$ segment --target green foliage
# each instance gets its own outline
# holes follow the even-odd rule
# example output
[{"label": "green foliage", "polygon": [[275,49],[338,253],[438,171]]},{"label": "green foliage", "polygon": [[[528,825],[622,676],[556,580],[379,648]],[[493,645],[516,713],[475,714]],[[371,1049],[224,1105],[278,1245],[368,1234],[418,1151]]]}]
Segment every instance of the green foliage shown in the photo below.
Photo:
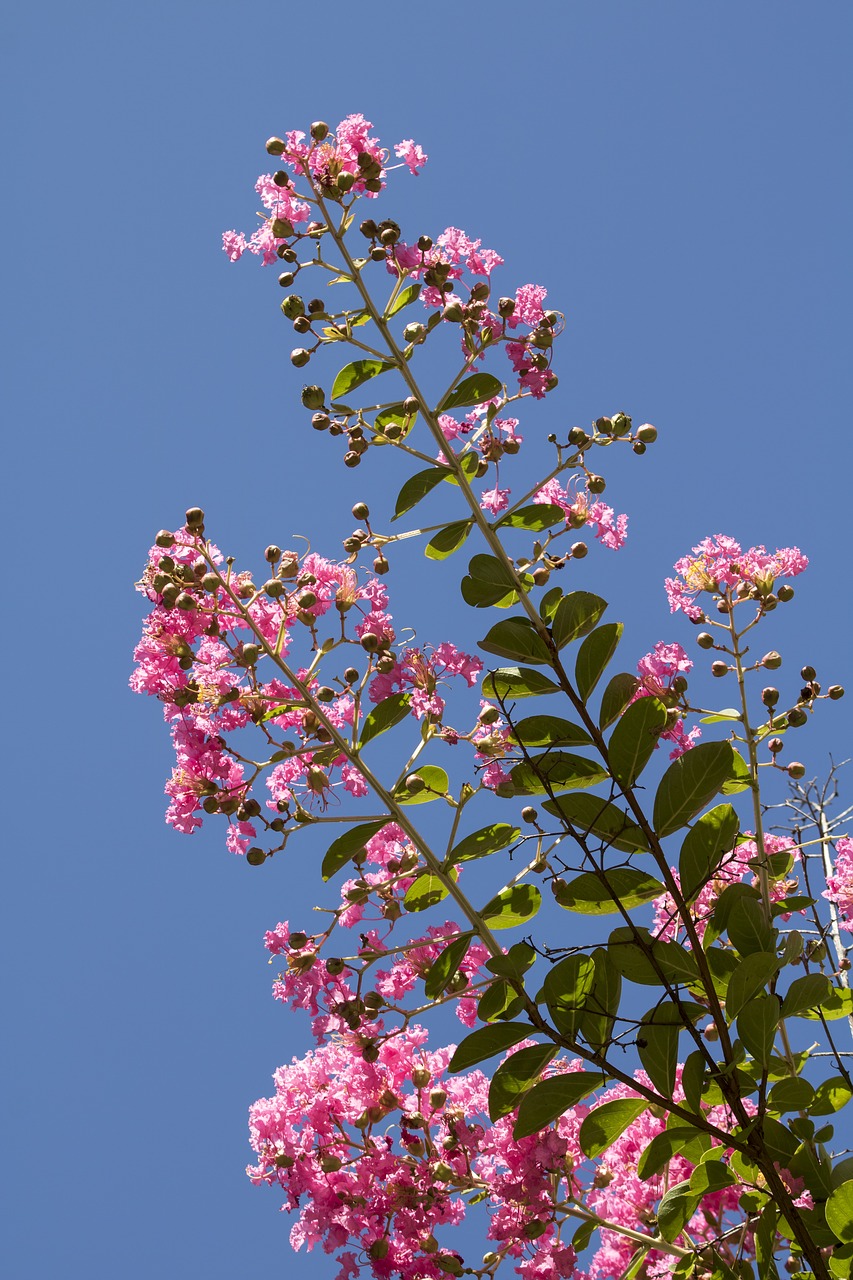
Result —
[{"label": "green foliage", "polygon": [[550,751],[532,757],[514,766],[509,772],[516,795],[535,795],[593,786],[605,781],[608,776],[605,766],[593,760],[562,751]]},{"label": "green foliage", "polygon": [[481,372],[467,377],[446,396],[438,406],[436,412],[443,413],[459,407],[467,407],[481,404],[501,394],[503,385],[492,374]]},{"label": "green foliage", "polygon": [[425,765],[419,767],[411,777],[415,776],[424,784],[423,789],[412,790],[406,785],[407,779],[394,793],[395,800],[402,805],[412,805],[426,803],[445,796],[448,792],[449,782],[448,776],[444,769],[431,765]]},{"label": "green foliage", "polygon": [[627,708],[618,720],[608,743],[608,760],[613,777],[625,788],[633,786],[655,749],[659,737],[667,722],[667,708],[661,700],[651,695],[639,699]]},{"label": "green foliage", "polygon": [[647,1110],[649,1104],[645,1099],[626,1097],[603,1103],[595,1108],[585,1117],[579,1132],[579,1144],[584,1153],[590,1158],[594,1158],[604,1153],[625,1130]]},{"label": "green foliage", "polygon": [[562,508],[556,505],[543,503],[530,505],[508,513],[496,522],[496,528],[505,528],[520,529],[535,532],[542,532],[556,524],[565,522],[565,514]]},{"label": "green foliage", "polygon": [[546,803],[542,806],[547,812],[562,819],[582,836],[594,836],[617,851],[628,852],[648,850],[647,838],[642,830],[623,810],[597,796],[571,794]]},{"label": "green foliage", "polygon": [[516,927],[527,922],[536,915],[541,905],[541,891],[534,885],[522,882],[503,890],[484,907],[481,914],[483,920],[492,931]]},{"label": "green foliage", "polygon": [[501,702],[510,702],[520,698],[560,692],[559,686],[543,674],[531,668],[509,667],[497,669],[484,678],[482,685],[483,697]]},{"label": "green foliage", "polygon": [[702,815],[687,834],[682,844],[679,865],[681,890],[688,904],[696,898],[707,881],[712,878],[719,866],[723,855],[732,849],[739,830],[739,818],[730,804],[721,804]]},{"label": "green foliage", "polygon": [[355,857],[364,854],[366,843],[388,823],[389,818],[350,827],[329,846],[322,864],[322,878],[327,881]]},{"label": "green foliage", "polygon": [[479,1028],[463,1039],[452,1056],[448,1068],[451,1074],[459,1073],[508,1049],[531,1035],[531,1026],[527,1023],[496,1023]]},{"label": "green foliage", "polygon": [[629,673],[622,672],[613,676],[603,692],[599,712],[599,727],[603,731],[620,716],[633,697],[640,683],[638,677]]},{"label": "green foliage", "polygon": [[590,633],[579,647],[575,665],[575,681],[580,698],[585,702],[593,691],[614,654],[624,631],[624,623],[609,623],[598,627]]},{"label": "green foliage", "polygon": [[337,375],[334,380],[331,393],[331,398],[333,402],[341,401],[348,393],[374,377],[395,367],[394,363],[373,358],[368,358],[355,361],[345,366]]},{"label": "green foliage", "polygon": [[363,722],[360,741],[362,746],[368,742],[404,720],[410,714],[411,695],[407,693],[396,693],[376,705]]},{"label": "green foliage", "polygon": [[473,932],[460,935],[448,944],[430,966],[424,980],[424,991],[427,999],[433,999],[441,994],[458,971],[474,937]]},{"label": "green foliage", "polygon": [[557,1047],[551,1044],[537,1044],[519,1050],[508,1057],[496,1070],[491,1082],[489,1092],[489,1114],[493,1122],[513,1111],[527,1092],[536,1082],[544,1069],[553,1059],[557,1052]]},{"label": "green foliage", "polygon": [[[490,555],[478,554],[473,557],[469,564],[468,573],[461,581],[461,593],[466,603],[475,608],[481,608],[493,606],[508,607],[517,599],[518,594],[515,580],[507,564]],[[525,573],[519,573],[518,577],[525,590],[529,590],[533,583],[532,577]]]},{"label": "green foliage", "polygon": [[554,613],[552,621],[552,632],[554,641],[559,649],[571,641],[587,635],[592,631],[607,607],[607,602],[597,595],[583,591],[575,591],[563,596]]},{"label": "green foliage", "polygon": [[595,979],[595,964],[591,957],[583,955],[571,955],[560,962],[549,971],[544,981],[543,994],[547,1007],[556,1028],[570,1040],[575,1040],[586,1005],[587,998],[591,993]]},{"label": "green foliage", "polygon": [[592,872],[582,873],[567,883],[558,885],[555,889],[555,898],[561,907],[581,914],[600,915],[616,912],[621,908],[628,909],[652,900],[664,893],[664,885],[654,877],[634,868],[626,866],[613,868],[596,873]]},{"label": "green foliage", "polygon": [[507,847],[520,838],[520,829],[505,823],[493,823],[470,834],[457,843],[447,856],[446,863],[452,865],[484,857]]},{"label": "green foliage", "polygon": [[513,1137],[517,1140],[539,1131],[551,1123],[603,1085],[606,1078],[602,1073],[576,1071],[553,1076],[535,1085],[521,1099],[517,1121],[513,1129]]},{"label": "green foliage", "polygon": [[447,558],[463,546],[469,535],[473,526],[473,522],[469,520],[455,521],[434,534],[425,547],[425,555],[429,558],[436,560],[442,560]]},{"label": "green foliage", "polygon": [[497,623],[479,643],[479,647],[489,653],[521,662],[530,662],[537,665],[552,664],[553,656],[527,617],[512,617]]},{"label": "green foliage", "polygon": [[732,772],[734,751],[728,742],[710,742],[699,744],[679,757],[669,766],[658,787],[654,803],[654,825],[659,838],[663,838],[687,824],[718,792]]},{"label": "green foliage", "polygon": [[562,747],[584,745],[591,745],[592,740],[586,731],[578,725],[559,717],[544,715],[534,715],[513,723],[512,734],[513,740],[527,747]]}]

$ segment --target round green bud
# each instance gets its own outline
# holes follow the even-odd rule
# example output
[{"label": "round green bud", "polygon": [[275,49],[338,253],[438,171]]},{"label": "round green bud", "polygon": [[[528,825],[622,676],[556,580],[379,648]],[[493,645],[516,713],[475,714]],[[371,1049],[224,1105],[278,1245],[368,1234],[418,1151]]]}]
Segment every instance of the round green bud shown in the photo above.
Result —
[{"label": "round green bud", "polygon": [[319,142],[324,140],[329,135],[329,127],[327,123],[323,121],[314,121],[310,127],[310,135],[313,140]]},{"label": "round green bud", "polygon": [[587,487],[590,492],[597,495],[603,493],[606,487],[606,482],[604,478],[598,475],[589,475],[587,478]]},{"label": "round green bud", "polygon": [[657,429],[651,424],[644,424],[638,428],[636,435],[638,441],[646,445],[652,444],[657,440],[658,434]]},{"label": "round green bud", "polygon": [[185,611],[190,611],[196,607],[196,601],[191,595],[185,592],[179,592],[175,601],[175,606],[179,609]]},{"label": "round green bud", "polygon": [[289,220],[281,218],[274,218],[272,225],[272,233],[275,239],[283,239],[293,235],[294,229],[292,224]]},{"label": "round green bud", "polygon": [[532,824],[537,821],[538,814],[536,809],[531,806],[526,806],[522,809],[521,816],[523,821],[527,823]]},{"label": "round green bud", "polygon": [[323,408],[325,401],[325,394],[322,388],[312,384],[303,386],[301,397],[303,406],[308,409],[313,410],[319,410]]},{"label": "round green bud", "polygon": [[425,326],[420,323],[415,322],[407,324],[403,331],[403,338],[406,343],[419,344],[426,340],[427,332]]},{"label": "round green bud", "polygon": [[338,175],[337,182],[338,189],[342,194],[346,194],[351,190],[355,183],[356,179],[355,175],[347,171],[343,171]]},{"label": "round green bud", "polygon": [[378,637],[375,633],[367,632],[360,637],[360,643],[363,649],[368,652],[375,652],[379,647],[380,642]]},{"label": "round green bud", "polygon": [[713,676],[719,678],[725,676],[728,672],[729,668],[726,662],[717,660],[711,664],[711,672]]},{"label": "round green bud", "polygon": [[445,307],[442,313],[443,319],[452,323],[460,323],[464,320],[465,316],[463,308],[459,302],[452,302]]},{"label": "round green bud", "polygon": [[300,596],[297,603],[301,609],[308,609],[317,603],[317,598],[315,593],[311,591],[304,591]]},{"label": "round green bud", "polygon": [[246,861],[251,866],[260,866],[266,859],[267,855],[265,851],[257,845],[249,848],[246,854]]},{"label": "round green bud", "polygon": [[361,520],[367,520],[369,517],[369,507],[363,502],[357,502],[352,509],[352,514],[354,518]]},{"label": "round green bud", "polygon": [[269,137],[265,144],[265,148],[268,154],[275,156],[282,155],[286,148],[285,141],[277,137]]},{"label": "round green bud", "polygon": [[619,412],[612,416],[612,422],[613,434],[618,437],[622,437],[630,432],[632,424],[632,420],[629,415]]},{"label": "round green bud", "polygon": [[816,671],[814,667],[810,665],[806,665],[802,667],[800,674],[803,681],[810,682],[816,679]]},{"label": "round green bud", "polygon": [[778,737],[772,737],[768,743],[768,749],[774,756],[783,750],[784,745],[782,739]]},{"label": "round green bud", "polygon": [[704,649],[711,649],[714,645],[714,638],[710,633],[705,632],[697,634],[696,641],[699,646]]},{"label": "round green bud", "polygon": [[782,602],[788,602],[794,597],[795,593],[793,588],[786,584],[784,584],[778,588],[777,595],[778,600]]},{"label": "round green bud", "polygon": [[806,771],[804,763],[793,761],[787,767],[787,772],[790,778],[794,780],[798,780],[804,777]]},{"label": "round green bud", "polygon": [[175,540],[173,535],[170,531],[164,530],[160,530],[155,537],[155,546],[162,548],[167,548],[172,546]]},{"label": "round green bud", "polygon": [[761,660],[760,665],[769,670],[775,670],[782,666],[782,656],[776,651],[770,651],[765,654]]},{"label": "round green bud", "polygon": [[533,582],[537,586],[542,586],[546,585],[550,578],[550,570],[544,566],[538,566],[532,573]]},{"label": "round green bud", "polygon": [[326,960],[325,966],[326,971],[332,976],[336,976],[343,972],[346,966],[343,958],[333,957]]},{"label": "round green bud", "polygon": [[305,366],[310,360],[311,354],[307,349],[301,348],[297,348],[291,351],[290,356],[291,363],[297,368]]},{"label": "round green bud", "polygon": [[295,278],[294,274],[288,271],[281,273],[278,278],[278,283],[280,287],[287,288],[293,285]]},{"label": "round green bud", "polygon": [[277,578],[270,578],[264,585],[262,589],[267,596],[274,599],[282,596],[284,592],[284,584]]},{"label": "round green bud", "polygon": [[244,643],[242,647],[242,651],[241,655],[242,661],[246,666],[252,666],[258,661],[260,654],[260,649],[258,645],[253,643]]},{"label": "round green bud", "polygon": [[305,313],[305,306],[302,298],[297,295],[290,295],[284,299],[281,305],[281,310],[287,318],[293,320]]},{"label": "round green bud", "polygon": [[405,790],[411,794],[416,794],[422,792],[426,787],[426,783],[416,772],[407,776],[405,780]]}]

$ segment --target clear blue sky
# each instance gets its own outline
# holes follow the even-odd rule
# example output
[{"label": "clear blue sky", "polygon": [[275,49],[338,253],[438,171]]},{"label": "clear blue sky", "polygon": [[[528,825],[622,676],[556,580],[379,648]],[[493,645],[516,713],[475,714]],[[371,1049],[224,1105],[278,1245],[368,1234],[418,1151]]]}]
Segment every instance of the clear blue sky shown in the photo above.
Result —
[{"label": "clear blue sky", "polygon": [[[849,379],[850,53],[853,13],[845,0],[689,3],[684,0],[398,5],[237,6],[220,2],[44,4],[6,7],[2,33],[4,353],[8,472],[5,501],[8,591],[5,989],[9,1274],[25,1280],[184,1277],[229,1280],[250,1272],[330,1276],[328,1259],[291,1257],[274,1195],[245,1181],[247,1104],[268,1091],[270,1071],[305,1042],[293,1019],[272,1004],[261,935],[316,888],[296,863],[259,877],[225,852],[218,830],[187,840],[164,827],[162,785],[171,761],[158,706],[130,696],[125,686],[141,611],[132,589],[152,532],[199,502],[219,543],[243,557],[301,530],[330,555],[348,526],[353,482],[306,426],[273,276],[252,262],[229,268],[218,246],[222,228],[251,227],[267,135],[361,110],[387,142],[413,136],[432,156],[418,182],[399,180],[395,208],[417,233],[455,223],[505,255],[507,287],[541,281],[570,320],[558,393],[535,419],[543,433],[622,408],[659,426],[660,444],[613,477],[607,498],[632,515],[629,551],[595,557],[603,588],[634,620],[624,643],[639,656],[658,638],[691,640],[687,624],[669,622],[660,582],[676,557],[698,538],[721,529],[747,542],[800,543],[814,562],[772,639],[795,668],[808,659],[827,682],[850,676],[849,558],[851,393]],[[850,752],[847,703],[832,707],[798,750],[813,768]]]}]

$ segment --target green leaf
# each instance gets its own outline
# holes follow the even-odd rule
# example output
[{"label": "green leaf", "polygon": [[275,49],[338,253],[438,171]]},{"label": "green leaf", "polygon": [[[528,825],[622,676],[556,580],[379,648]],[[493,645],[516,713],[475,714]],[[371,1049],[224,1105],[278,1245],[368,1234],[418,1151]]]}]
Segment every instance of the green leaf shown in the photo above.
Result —
[{"label": "green leaf", "polygon": [[463,1071],[504,1051],[533,1034],[533,1028],[527,1023],[495,1023],[479,1028],[463,1039],[455,1051],[448,1066],[449,1072],[453,1074]]},{"label": "green leaf", "polygon": [[558,587],[553,587],[542,596],[539,605],[539,613],[541,618],[546,621],[551,622],[559,604],[563,597],[563,591]]},{"label": "green leaf", "polygon": [[536,532],[540,532],[554,525],[565,521],[565,514],[564,509],[556,505],[544,503],[531,505],[507,514],[496,522],[496,528],[516,528]]},{"label": "green leaf", "polygon": [[395,315],[407,306],[416,301],[419,296],[421,289],[420,284],[411,284],[401,290],[394,301],[386,312],[384,318],[389,319]]},{"label": "green leaf", "polygon": [[679,863],[681,889],[688,903],[693,901],[718,868],[723,855],[732,849],[739,830],[739,816],[730,804],[721,804],[701,816],[687,834],[682,844]]},{"label": "green leaf", "polygon": [[791,1111],[808,1110],[814,1098],[815,1091],[812,1085],[802,1077],[787,1077],[774,1085],[768,1096],[768,1105],[770,1110],[778,1114]]},{"label": "green leaf", "polygon": [[593,786],[607,779],[608,774],[599,762],[561,751],[552,751],[535,756],[514,766],[509,773],[516,794],[534,795]]},{"label": "green leaf", "polygon": [[742,957],[757,953],[775,951],[777,931],[765,922],[763,911],[759,901],[744,895],[735,902],[729,915],[728,928],[729,939]]},{"label": "green leaf", "polygon": [[368,358],[355,361],[345,366],[337,375],[332,386],[331,401],[339,401],[351,391],[370,379],[395,367],[392,362],[387,362],[372,358]]},{"label": "green leaf", "polygon": [[324,857],[321,872],[323,880],[327,881],[356,856],[365,852],[365,844],[387,824],[391,818],[385,818],[380,820],[355,826],[349,828],[330,845]]},{"label": "green leaf", "polygon": [[656,746],[661,733],[666,726],[668,713],[667,708],[661,700],[653,696],[647,696],[639,699],[627,708],[616,724],[608,745],[608,757],[612,774],[623,787],[632,786],[644,768]]},{"label": "green leaf", "polygon": [[436,560],[442,560],[447,558],[463,546],[469,535],[474,523],[468,519],[449,524],[434,535],[425,547],[425,555],[429,558]]},{"label": "green leaf", "polygon": [[525,923],[536,915],[541,905],[541,892],[534,884],[520,883],[503,890],[483,908],[481,915],[485,923],[493,930],[512,928]]},{"label": "green leaf", "polygon": [[609,956],[606,948],[600,946],[591,953],[595,968],[594,982],[580,1024],[580,1032],[593,1049],[603,1050],[610,1042],[621,996],[622,978]]},{"label": "green leaf", "polygon": [[820,1006],[831,993],[831,986],[828,976],[818,973],[812,973],[794,980],[783,1000],[782,1017],[790,1017]]},{"label": "green leaf", "polygon": [[697,745],[678,758],[669,766],[658,787],[654,804],[654,825],[660,839],[686,825],[713,797],[732,772],[733,749],[728,742],[711,742]]},{"label": "green leaf", "polygon": [[707,1139],[707,1148],[710,1148],[710,1139],[692,1126],[676,1125],[657,1134],[643,1150],[638,1161],[637,1172],[640,1179],[644,1181],[662,1171],[672,1157],[697,1140]]},{"label": "green leaf", "polygon": [[583,1152],[592,1159],[604,1153],[625,1130],[648,1109],[649,1103],[644,1099],[620,1098],[595,1107],[585,1118],[579,1132],[579,1144]]},{"label": "green leaf", "polygon": [[658,1208],[658,1226],[661,1236],[666,1240],[671,1242],[675,1240],[695,1211],[701,1197],[700,1192],[690,1192],[689,1183],[685,1181],[677,1184],[664,1195]]},{"label": "green leaf", "polygon": [[579,648],[575,666],[575,681],[581,699],[585,702],[595,688],[601,676],[614,655],[624,630],[624,623],[608,623],[596,628],[583,642]]},{"label": "green leaf", "polygon": [[434,999],[441,994],[458,971],[473,939],[473,932],[461,935],[448,944],[429,967],[424,979],[424,990],[427,999]]},{"label": "green leaf", "polygon": [[388,425],[405,426],[408,422],[410,430],[414,422],[416,415],[410,415],[406,412],[403,402],[397,402],[386,406],[376,414],[374,421],[375,428],[379,431],[383,431]]},{"label": "green leaf", "polygon": [[493,1022],[498,1020],[509,1021],[522,1011],[525,1002],[523,996],[518,994],[505,980],[499,980],[491,983],[480,997],[477,1007],[477,1015],[480,1020],[486,1022]]},{"label": "green leaf", "polygon": [[733,1185],[736,1181],[735,1175],[723,1160],[713,1158],[704,1161],[697,1165],[691,1175],[689,1184],[691,1192],[699,1192],[701,1196],[713,1193]]},{"label": "green leaf", "polygon": [[751,1000],[763,992],[778,970],[780,962],[775,954],[759,952],[746,956],[731,976],[726,995],[726,1014],[731,1024]]},{"label": "green leaf", "polygon": [[571,794],[543,803],[543,808],[551,814],[564,820],[583,836],[594,835],[610,847],[623,852],[648,851],[648,843],[642,830],[623,810],[599,797],[581,794]]},{"label": "green leaf", "polygon": [[591,872],[582,873],[564,885],[558,882],[555,897],[558,904],[568,910],[583,914],[602,915],[618,911],[621,907],[629,909],[662,895],[665,891],[664,885],[654,877],[631,867],[615,867],[599,874]]},{"label": "green leaf", "polygon": [[559,686],[539,671],[529,668],[509,667],[497,669],[484,678],[482,685],[483,698],[501,701],[513,701],[520,698],[560,692]]},{"label": "green leaf", "polygon": [[640,683],[639,678],[629,673],[618,673],[611,678],[603,693],[599,713],[599,728],[604,730],[619,717],[634,695]]},{"label": "green leaf", "polygon": [[512,1136],[516,1141],[539,1131],[564,1114],[605,1083],[606,1077],[597,1072],[577,1071],[553,1076],[537,1084],[522,1098]]},{"label": "green leaf", "polygon": [[534,1084],[543,1070],[557,1054],[557,1047],[552,1044],[537,1044],[518,1050],[497,1067],[489,1088],[489,1117],[494,1122],[513,1111],[523,1096]]},{"label": "green leaf", "polygon": [[398,495],[395,505],[395,513],[393,519],[397,519],[415,506],[443,480],[451,474],[449,468],[442,466],[435,466],[416,473],[405,482]]},{"label": "green leaf", "polygon": [[608,606],[606,601],[594,594],[583,591],[574,591],[562,597],[552,619],[552,634],[557,647],[561,648],[572,640],[588,635],[593,629]]},{"label": "green leaf", "polygon": [[410,711],[411,697],[410,693],[396,693],[385,699],[374,707],[365,719],[361,731],[361,746],[402,721],[407,717]]},{"label": "green leaf", "polygon": [[747,763],[736,749],[732,748],[732,770],[729,777],[718,790],[724,795],[731,795],[741,793],[751,785],[751,776]]},{"label": "green leaf", "polygon": [[406,892],[403,902],[405,909],[410,912],[417,912],[431,908],[443,900],[448,894],[449,890],[441,878],[431,872],[423,872],[415,880]]},{"label": "green leaf", "polygon": [[681,984],[694,984],[698,978],[696,963],[691,953],[676,942],[666,942],[653,938],[648,928],[621,926],[611,932],[608,942],[608,949],[611,960],[622,975],[631,981],[643,985],[659,985],[660,979],[649,954],[653,955],[656,963],[668,980]]},{"label": "green leaf", "polygon": [[637,1031],[637,1049],[641,1064],[655,1086],[664,1096],[672,1098],[675,1085],[678,1051],[678,1040],[681,1017],[676,1005],[664,1004],[646,1016]]},{"label": "green leaf", "polygon": [[749,1001],[737,1016],[737,1034],[747,1050],[763,1068],[768,1067],[773,1053],[776,1033],[780,1017],[780,1003],[776,995],[758,995]]},{"label": "green leaf", "polygon": [[811,1116],[820,1116],[833,1114],[845,1106],[853,1096],[849,1084],[841,1076],[834,1076],[820,1083],[815,1092],[815,1098],[810,1110]]},{"label": "green leaf", "polygon": [[562,747],[592,744],[592,740],[583,728],[565,719],[542,714],[524,718],[512,727],[512,739],[528,747]]},{"label": "green leaf", "polygon": [[741,715],[735,708],[726,708],[717,713],[711,714],[700,719],[700,724],[709,724],[725,722],[737,722],[741,720]]},{"label": "green leaf", "polygon": [[527,618],[513,617],[498,622],[479,643],[479,647],[487,652],[522,662],[530,662],[537,665],[546,664],[552,665],[553,657],[547,646]]},{"label": "green leaf", "polygon": [[500,395],[502,391],[502,384],[492,374],[481,372],[469,376],[447,395],[438,406],[436,412],[446,412],[454,408],[471,406],[483,403]]},{"label": "green leaf", "polygon": [[693,1112],[698,1113],[700,1109],[705,1067],[704,1056],[700,1050],[695,1050],[687,1056],[682,1072],[682,1084],[687,1105]]},{"label": "green leaf", "polygon": [[550,1014],[558,1030],[570,1039],[575,1039],[577,1030],[595,979],[595,964],[591,957],[578,954],[565,958],[547,973],[543,986],[543,993]]},{"label": "green leaf", "polygon": [[422,804],[443,797],[448,792],[449,782],[447,773],[440,767],[429,765],[425,765],[418,768],[414,773],[426,784],[422,790],[410,791],[404,783],[394,792],[394,798],[401,804]]},{"label": "green leaf", "polygon": [[463,838],[448,854],[446,862],[451,865],[487,856],[507,847],[521,837],[520,829],[505,823],[495,823],[480,829]]},{"label": "green leaf", "polygon": [[512,979],[523,979],[524,975],[536,960],[537,954],[533,947],[522,941],[512,945],[506,954],[495,956],[486,961],[486,967],[490,972],[500,976]]},{"label": "green leaf", "polygon": [[835,1189],[827,1200],[825,1208],[827,1224],[838,1239],[845,1243],[853,1243],[853,1180],[844,1183]]},{"label": "green leaf", "polygon": [[[517,590],[508,566],[494,556],[479,554],[473,557],[469,564],[468,573],[461,581],[461,591],[464,601],[473,607],[480,608],[494,606],[504,607],[513,602],[517,595]],[[521,580],[526,587],[532,586],[533,580],[529,574],[520,574]]]}]

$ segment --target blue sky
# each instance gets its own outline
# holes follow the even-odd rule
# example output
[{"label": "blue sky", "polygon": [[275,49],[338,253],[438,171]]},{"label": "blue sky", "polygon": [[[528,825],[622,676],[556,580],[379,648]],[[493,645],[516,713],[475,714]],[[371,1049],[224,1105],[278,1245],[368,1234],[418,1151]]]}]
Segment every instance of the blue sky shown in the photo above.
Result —
[{"label": "blue sky", "polygon": [[[269,167],[262,143],[269,134],[360,110],[388,143],[413,136],[432,157],[421,178],[395,184],[394,215],[416,234],[456,224],[505,256],[505,292],[530,279],[569,317],[556,396],[531,413],[531,431],[559,430],[620,408],[659,426],[659,445],[609,473],[608,500],[631,516],[629,549],[595,557],[595,581],[631,623],[624,644],[639,656],[658,639],[691,640],[688,624],[669,620],[660,584],[675,558],[706,533],[726,531],[747,543],[801,544],[813,563],[772,637],[793,671],[808,660],[828,684],[849,668],[849,413],[850,5],[759,2],[447,3],[388,9],[340,4],[243,9],[221,3],[46,3],[6,12],[1,54],[4,121],[4,341],[9,473],[3,512],[13,603],[7,624],[6,1024],[9,1274],[19,1277],[201,1276],[225,1280],[255,1267],[330,1276],[328,1260],[290,1257],[274,1194],[247,1184],[245,1107],[268,1089],[270,1072],[305,1042],[293,1019],[272,1004],[262,934],[298,902],[310,904],[316,883],[298,862],[259,877],[225,852],[216,829],[187,840],[164,827],[162,786],[171,762],[158,707],[131,697],[125,684],[142,611],[132,589],[152,533],[198,502],[218,543],[243,559],[300,531],[334,555],[358,491],[323,439],[307,431],[273,273],[247,261],[231,268],[218,247],[222,229],[253,226],[255,176]],[[849,707],[829,707],[797,749],[813,773],[849,753]],[[435,578],[410,576],[399,597],[413,611]]]}]

